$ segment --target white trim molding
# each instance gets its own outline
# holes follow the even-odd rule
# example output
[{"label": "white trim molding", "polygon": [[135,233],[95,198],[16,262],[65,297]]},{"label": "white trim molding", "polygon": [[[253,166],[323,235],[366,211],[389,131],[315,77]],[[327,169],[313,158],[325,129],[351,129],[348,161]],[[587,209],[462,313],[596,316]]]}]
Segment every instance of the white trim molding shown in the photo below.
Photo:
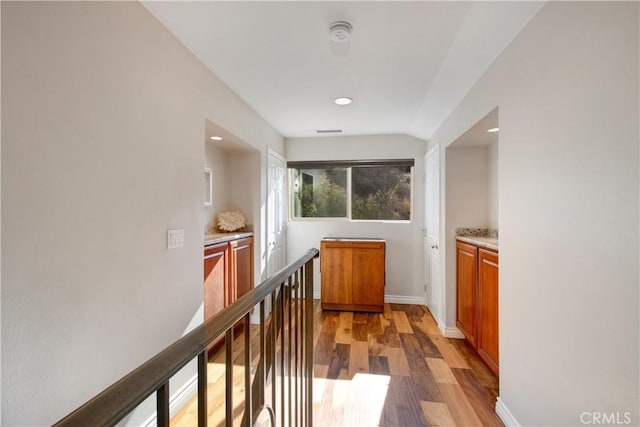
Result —
[{"label": "white trim molding", "polygon": [[456,327],[448,327],[443,323],[439,321],[437,325],[444,337],[458,339],[464,339],[465,337],[463,333]]},{"label": "white trim molding", "polygon": [[[170,399],[169,406],[170,416],[172,417],[197,393],[198,375],[194,374],[182,387],[180,387]],[[155,427],[157,424],[157,415],[155,412],[141,425],[145,427]]]},{"label": "white trim molding", "polygon": [[[412,305],[418,305],[425,306],[424,297],[420,296],[418,297],[412,296],[390,295],[385,295],[384,300],[385,303],[405,304]],[[313,298],[317,300],[321,299],[320,291],[313,291]]]},{"label": "white trim molding", "polygon": [[387,303],[417,305],[425,306],[424,296],[414,297],[416,296],[411,296],[389,295],[385,295],[384,299],[385,303]]},{"label": "white trim molding", "polygon": [[443,335],[448,338],[461,339],[465,339],[464,335],[458,328],[454,327],[446,327],[443,332]]},{"label": "white trim molding", "polygon": [[501,398],[497,396],[497,399],[495,407],[495,411],[498,416],[507,427],[518,427],[522,425],[520,424]]}]

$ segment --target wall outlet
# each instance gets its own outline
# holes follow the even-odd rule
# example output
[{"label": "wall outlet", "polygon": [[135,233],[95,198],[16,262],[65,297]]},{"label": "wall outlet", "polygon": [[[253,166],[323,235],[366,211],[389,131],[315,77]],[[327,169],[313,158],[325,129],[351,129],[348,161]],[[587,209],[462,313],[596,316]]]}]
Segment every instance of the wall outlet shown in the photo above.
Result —
[{"label": "wall outlet", "polygon": [[167,232],[167,249],[179,248],[184,246],[184,229],[169,229]]}]

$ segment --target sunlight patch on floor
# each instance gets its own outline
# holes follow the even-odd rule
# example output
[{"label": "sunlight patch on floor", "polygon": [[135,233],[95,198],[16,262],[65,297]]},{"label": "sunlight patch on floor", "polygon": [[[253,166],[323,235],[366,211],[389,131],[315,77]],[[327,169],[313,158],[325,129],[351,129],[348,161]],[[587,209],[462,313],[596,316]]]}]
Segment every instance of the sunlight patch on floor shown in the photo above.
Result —
[{"label": "sunlight patch on floor", "polygon": [[314,378],[313,385],[314,424],[318,426],[336,426],[334,425],[361,427],[380,425],[381,418],[388,392],[390,380],[389,376],[364,373],[356,373],[352,379],[336,379]]}]

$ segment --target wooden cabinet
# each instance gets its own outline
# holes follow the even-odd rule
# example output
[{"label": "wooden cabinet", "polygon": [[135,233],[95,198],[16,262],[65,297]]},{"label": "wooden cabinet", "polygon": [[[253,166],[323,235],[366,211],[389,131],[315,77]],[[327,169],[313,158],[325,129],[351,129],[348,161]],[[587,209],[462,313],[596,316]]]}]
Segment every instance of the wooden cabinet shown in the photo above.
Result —
[{"label": "wooden cabinet", "polygon": [[253,237],[246,238],[235,240],[229,242],[230,276],[230,287],[232,291],[229,302],[229,304],[245,294],[253,288],[253,280],[254,276],[253,271]]},{"label": "wooden cabinet", "polygon": [[462,331],[469,343],[477,350],[479,355],[491,370],[497,375],[499,374],[499,359],[498,350],[499,346],[498,311],[498,253],[493,251],[458,241],[456,243],[457,318],[456,325]]},{"label": "wooden cabinet", "polygon": [[[204,246],[204,317],[205,321],[239,298],[253,288],[254,278],[253,265],[253,236],[237,239]],[[211,349],[219,340],[211,344]]]},{"label": "wooden cabinet", "polygon": [[382,312],[384,303],[385,269],[385,242],[381,240],[342,240],[322,240],[320,254],[321,290],[321,303],[323,309],[334,310],[363,311]]},{"label": "wooden cabinet", "polygon": [[224,308],[227,304],[229,298],[227,294],[227,281],[226,279],[229,275],[228,242],[205,246],[204,257],[204,316],[205,320],[209,318]]},{"label": "wooden cabinet", "polygon": [[466,338],[473,347],[477,347],[477,247],[466,243],[457,242],[456,248],[457,284],[457,319],[456,323],[459,330],[464,334]]},{"label": "wooden cabinet", "polygon": [[478,307],[480,308],[478,316],[478,340],[477,349],[480,356],[497,376],[499,363],[498,354],[498,253],[480,248],[478,251]]}]

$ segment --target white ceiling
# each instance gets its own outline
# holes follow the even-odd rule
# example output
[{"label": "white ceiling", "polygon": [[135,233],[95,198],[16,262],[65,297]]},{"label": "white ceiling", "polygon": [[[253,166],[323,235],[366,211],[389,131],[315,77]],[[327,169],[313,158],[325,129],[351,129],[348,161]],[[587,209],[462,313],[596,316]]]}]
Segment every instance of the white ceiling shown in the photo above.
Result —
[{"label": "white ceiling", "polygon": [[[223,81],[285,137],[316,136],[316,129],[342,129],[344,135],[406,133],[427,140],[491,63],[541,7],[543,2],[306,2],[231,2],[149,1],[142,4]],[[348,20],[353,26],[352,37],[346,46],[329,41],[329,25],[336,20]],[[339,96],[351,96],[354,101],[349,107],[336,106],[332,100]]]},{"label": "white ceiling", "polygon": [[[228,153],[256,152],[256,148],[248,144],[241,139],[217,124],[209,120],[205,120],[205,143],[210,144],[223,150]],[[222,140],[210,140],[214,136],[222,138]]]},{"label": "white ceiling", "polygon": [[475,147],[491,145],[499,142],[499,132],[488,132],[489,129],[499,128],[499,109],[497,107],[489,113],[470,128],[453,142],[449,147]]}]

